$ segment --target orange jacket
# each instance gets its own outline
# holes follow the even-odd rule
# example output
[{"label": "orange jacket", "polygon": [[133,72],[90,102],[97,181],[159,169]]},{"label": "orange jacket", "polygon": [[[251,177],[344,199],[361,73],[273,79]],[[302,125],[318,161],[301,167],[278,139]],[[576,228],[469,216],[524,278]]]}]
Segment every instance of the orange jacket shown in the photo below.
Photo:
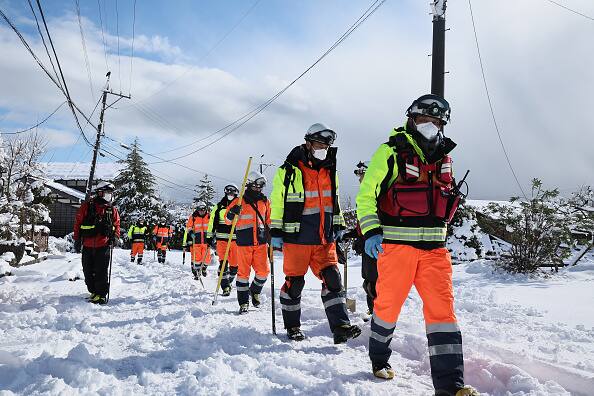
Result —
[{"label": "orange jacket", "polygon": [[[246,195],[241,206],[241,211],[236,225],[235,232],[237,238],[236,242],[238,246],[256,246],[268,243],[268,232],[270,224],[270,205],[269,200],[261,193],[257,200],[251,201]],[[232,224],[233,215],[229,210],[238,205],[238,198],[235,198],[228,206],[225,213],[225,220],[228,224]],[[258,212],[253,208],[256,207]]]},{"label": "orange jacket", "polygon": [[194,239],[196,244],[205,244],[208,237],[211,237],[207,234],[209,223],[210,217],[208,211],[204,217],[198,215],[194,216],[192,213],[189,217],[186,224],[186,233],[189,233],[190,231],[194,232]]}]

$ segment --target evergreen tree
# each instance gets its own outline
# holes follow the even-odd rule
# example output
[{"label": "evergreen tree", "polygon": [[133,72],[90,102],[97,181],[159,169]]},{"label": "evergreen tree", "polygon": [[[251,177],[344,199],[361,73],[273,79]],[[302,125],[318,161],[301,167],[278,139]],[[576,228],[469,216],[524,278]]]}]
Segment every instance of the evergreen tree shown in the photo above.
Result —
[{"label": "evergreen tree", "polygon": [[206,203],[208,208],[212,207],[215,203],[216,192],[213,186],[212,182],[206,173],[203,178],[200,180],[200,184],[197,185],[198,190],[198,194],[193,201],[194,205],[201,201]]},{"label": "evergreen tree", "polygon": [[148,224],[155,224],[160,216],[165,218],[166,214],[162,203],[155,191],[155,184],[154,177],[140,153],[139,143],[136,139],[132,145],[129,153],[125,159],[117,162],[124,166],[114,181],[115,188],[114,197],[114,204],[119,208],[123,229],[125,229],[135,222],[142,216]]}]

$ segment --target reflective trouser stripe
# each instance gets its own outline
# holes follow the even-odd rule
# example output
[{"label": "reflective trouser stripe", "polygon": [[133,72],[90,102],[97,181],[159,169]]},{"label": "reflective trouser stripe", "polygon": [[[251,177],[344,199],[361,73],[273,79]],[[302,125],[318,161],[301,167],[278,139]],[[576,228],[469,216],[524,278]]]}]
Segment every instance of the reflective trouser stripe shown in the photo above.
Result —
[{"label": "reflective trouser stripe", "polygon": [[434,356],[450,354],[462,354],[462,345],[460,344],[445,344],[443,345],[438,345],[430,346],[429,349],[429,354],[430,356]]},{"label": "reflective trouser stripe", "polygon": [[280,302],[281,306],[284,325],[286,329],[297,327],[301,325],[300,319],[301,311],[301,306],[300,304],[301,296],[296,297],[298,298],[293,299],[286,291],[287,284],[286,283],[281,287],[280,296]]},{"label": "reflective trouser stripe", "polygon": [[331,306],[339,304],[343,304],[345,303],[345,299],[340,297],[337,297],[324,302],[324,307],[327,308]]},{"label": "reflective trouser stripe", "polygon": [[239,276],[236,280],[236,286],[238,302],[240,305],[245,304],[249,302],[249,279],[245,278],[239,278]]},{"label": "reflective trouser stripe", "polygon": [[452,323],[439,323],[427,324],[426,327],[426,333],[429,334],[435,333],[452,332],[458,332],[461,330],[456,322]]}]

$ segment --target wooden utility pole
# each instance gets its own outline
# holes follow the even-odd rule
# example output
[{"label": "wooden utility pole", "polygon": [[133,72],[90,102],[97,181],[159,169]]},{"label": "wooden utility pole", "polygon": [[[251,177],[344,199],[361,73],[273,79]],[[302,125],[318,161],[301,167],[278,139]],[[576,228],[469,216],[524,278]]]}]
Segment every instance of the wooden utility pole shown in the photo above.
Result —
[{"label": "wooden utility pole", "polygon": [[445,13],[447,0],[434,0],[431,4],[432,8],[433,20],[432,71],[431,93],[444,98],[445,55]]},{"label": "wooden utility pole", "polygon": [[108,94],[116,96],[120,98],[125,98],[129,99],[132,97],[129,95],[127,96],[120,93],[115,93],[110,90],[109,85],[110,76],[111,72],[106,73],[107,80],[106,87],[103,91],[102,98],[102,106],[99,123],[97,129],[96,139],[94,147],[93,156],[90,172],[86,188],[86,200],[90,197],[92,190],[97,159],[99,153],[100,147],[100,140],[104,133],[104,115],[106,108],[107,96]]}]

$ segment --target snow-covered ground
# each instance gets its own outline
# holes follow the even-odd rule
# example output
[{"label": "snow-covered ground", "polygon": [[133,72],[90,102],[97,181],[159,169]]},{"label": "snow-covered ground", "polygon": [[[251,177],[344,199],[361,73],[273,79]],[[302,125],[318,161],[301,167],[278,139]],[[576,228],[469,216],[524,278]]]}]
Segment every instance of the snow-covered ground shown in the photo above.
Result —
[{"label": "snow-covered ground", "polygon": [[[271,334],[270,283],[266,285],[266,299],[261,309],[252,309],[247,316],[238,316],[236,297],[220,297],[217,305],[211,305],[216,269],[211,265],[203,290],[199,282],[192,280],[188,264],[181,266],[181,252],[170,252],[166,266],[152,261],[152,252],[148,252],[146,266],[129,265],[128,251],[115,250],[111,301],[106,307],[85,303],[86,289],[83,280],[68,281],[82,275],[78,255],[69,254],[63,259],[53,259],[13,270],[14,276],[0,278],[0,395],[21,394],[139,394],[262,395],[266,394],[357,395],[432,395],[432,389],[420,299],[413,291],[404,308],[391,345],[394,351],[391,362],[397,373],[395,381],[385,382],[372,377],[367,352],[369,327],[355,313],[351,320],[364,328],[363,335],[345,345],[334,346],[320,299],[318,282],[310,273],[303,294],[303,328],[308,338],[301,343],[286,342],[277,300],[278,337]],[[591,255],[586,261],[551,278],[537,280],[493,274],[488,263],[480,261],[455,266],[454,275],[458,317],[463,331],[467,382],[489,395],[594,395],[594,259]],[[360,286],[360,260],[353,259],[349,269],[349,297],[357,298],[357,311],[364,311],[364,294]],[[281,255],[276,258],[276,288],[283,283]]]}]

